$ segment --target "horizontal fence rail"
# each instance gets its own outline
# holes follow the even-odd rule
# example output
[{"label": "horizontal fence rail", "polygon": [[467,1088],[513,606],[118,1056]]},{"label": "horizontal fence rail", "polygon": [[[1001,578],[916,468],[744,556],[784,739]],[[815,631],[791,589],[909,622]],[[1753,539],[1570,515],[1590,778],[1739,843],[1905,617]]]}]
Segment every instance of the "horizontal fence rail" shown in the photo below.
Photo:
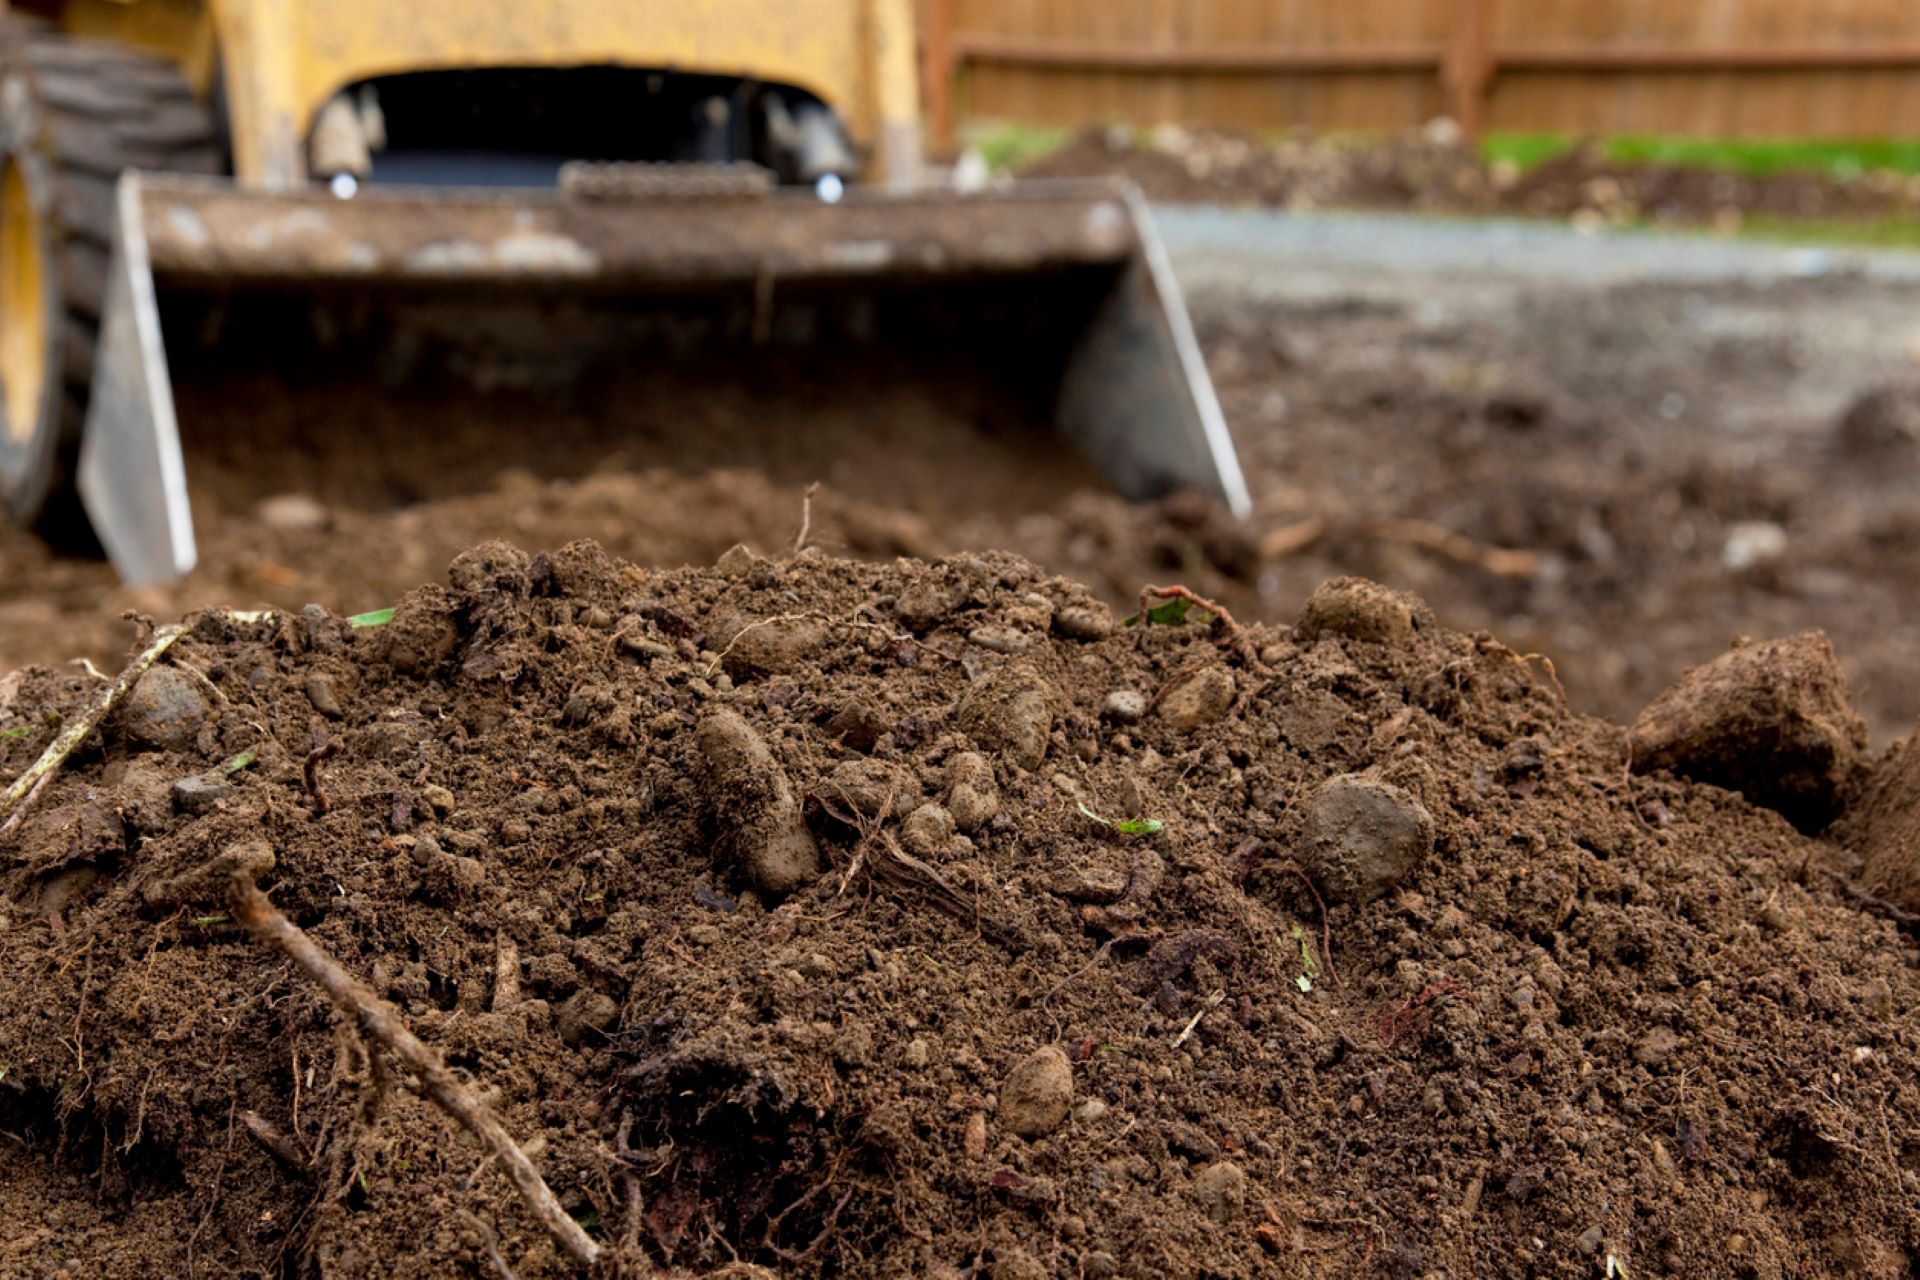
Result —
[{"label": "horizontal fence rail", "polygon": [[923,67],[930,133],[937,149],[950,146],[957,115],[1073,125],[1125,120],[1260,128],[1301,124],[1324,128],[1403,127],[1449,113],[1473,136],[1487,130],[1678,133],[1711,136],[1883,137],[1914,131],[1920,119],[1920,4],[1910,0],[1709,0],[1683,5],[1666,0],[1070,0],[922,0]]}]

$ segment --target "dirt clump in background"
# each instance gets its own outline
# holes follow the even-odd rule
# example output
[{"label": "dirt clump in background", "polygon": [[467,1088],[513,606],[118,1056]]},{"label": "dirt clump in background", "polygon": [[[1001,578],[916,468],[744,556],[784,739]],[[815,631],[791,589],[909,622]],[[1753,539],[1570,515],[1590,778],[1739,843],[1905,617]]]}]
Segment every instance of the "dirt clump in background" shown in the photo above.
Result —
[{"label": "dirt clump in background", "polygon": [[[1131,1275],[1593,1274],[1613,1259],[1634,1275],[1902,1274],[1920,1258],[1920,1034],[1907,1014],[1920,990],[1914,939],[1849,886],[1857,855],[1713,785],[1631,770],[1624,731],[1568,710],[1546,669],[1488,636],[1445,631],[1419,602],[1348,580],[1305,608],[1312,626],[1234,629],[1199,612],[1123,627],[1085,587],[1002,553],[886,563],[729,551],[713,569],[647,570],[579,542],[535,556],[492,542],[455,557],[444,585],[409,591],[386,626],[353,627],[321,608],[253,622],[206,614],[0,840],[0,1068],[0,1271],[109,1275],[312,1270],[332,1277],[485,1273],[489,1247],[521,1277],[567,1273],[490,1161],[336,1020],[318,991],[234,926],[203,869],[241,859],[285,913],[407,1017],[532,1154],[568,1211],[612,1251],[697,1273],[765,1266],[778,1274]],[[16,777],[100,683],[67,666],[23,670],[0,687],[0,770]]]},{"label": "dirt clump in background", "polygon": [[1650,222],[1735,229],[1747,218],[1864,220],[1913,216],[1920,208],[1920,185],[1896,172],[1864,172],[1850,179],[1799,170],[1754,174],[1652,162],[1624,163],[1607,158],[1600,143],[1583,142],[1524,170],[1486,161],[1450,121],[1439,120],[1420,130],[1369,140],[1301,133],[1278,139],[1168,125],[1138,131],[1122,127],[1083,131],[1064,146],[1022,168],[1022,177],[1081,177],[1118,173],[1133,179],[1155,200],[1277,205],[1295,209],[1380,209],[1475,215],[1503,214],[1572,219],[1598,226]]}]

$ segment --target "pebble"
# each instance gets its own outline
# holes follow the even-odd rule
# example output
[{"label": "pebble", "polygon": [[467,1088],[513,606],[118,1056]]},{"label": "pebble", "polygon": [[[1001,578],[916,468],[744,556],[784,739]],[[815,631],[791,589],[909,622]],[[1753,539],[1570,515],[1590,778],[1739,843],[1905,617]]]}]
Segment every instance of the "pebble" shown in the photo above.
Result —
[{"label": "pebble", "polygon": [[996,625],[984,625],[972,629],[968,634],[969,642],[989,651],[1009,655],[1023,652],[1030,646],[1028,636],[1014,628]]},{"label": "pebble", "polygon": [[1207,1166],[1193,1180],[1194,1195],[1209,1218],[1218,1223],[1227,1223],[1237,1220],[1244,1213],[1247,1195],[1247,1175],[1233,1162],[1222,1161]]},{"label": "pebble", "polygon": [[233,794],[235,787],[223,777],[191,776],[174,781],[171,790],[172,803],[180,813],[195,816],[212,811]]},{"label": "pebble", "polygon": [[1085,643],[1098,642],[1111,636],[1114,626],[1111,612],[1106,605],[1098,602],[1065,606],[1053,615],[1052,629],[1063,638]]},{"label": "pebble", "polygon": [[437,817],[444,818],[450,815],[456,806],[456,799],[452,791],[440,784],[428,784],[422,790],[422,795]]},{"label": "pebble", "polygon": [[330,719],[342,719],[345,713],[331,676],[318,672],[308,675],[304,683],[304,693],[316,712]]},{"label": "pebble", "polygon": [[142,676],[127,697],[125,723],[128,736],[145,745],[162,749],[183,750],[191,748],[210,711],[208,703],[195,683],[184,673],[174,667],[156,666]]},{"label": "pebble", "polygon": [[907,1044],[902,1055],[903,1064],[908,1068],[918,1070],[926,1067],[930,1061],[931,1050],[927,1041],[921,1038],[915,1038]]},{"label": "pebble", "polygon": [[699,724],[695,735],[704,768],[702,781],[708,808],[722,828],[726,846],[755,889],[774,894],[787,893],[813,880],[820,872],[819,851],[804,824],[800,807],[786,774],[760,734],[737,712],[723,709],[710,712]]},{"label": "pebble", "polygon": [[1179,731],[1190,732],[1218,720],[1231,708],[1236,692],[1233,674],[1221,665],[1206,665],[1178,678],[1165,689],[1158,704],[1158,715]]},{"label": "pebble", "polygon": [[312,496],[301,493],[287,493],[267,497],[256,504],[253,511],[254,518],[268,528],[285,531],[316,531],[326,528],[330,519],[328,509]]},{"label": "pebble", "polygon": [[1045,1136],[1059,1127],[1066,1119],[1072,1099],[1072,1069],[1066,1055],[1058,1046],[1049,1045],[1035,1051],[1016,1065],[1006,1078],[999,1095],[998,1115],[1001,1125],[1016,1136],[1029,1139]]},{"label": "pebble", "polygon": [[1037,769],[1046,756],[1053,717],[1040,678],[1022,665],[990,672],[971,688],[960,704],[960,717],[963,727],[980,745],[1002,753],[1022,769]]},{"label": "pebble", "polygon": [[1307,843],[1302,861],[1330,900],[1363,904],[1377,899],[1404,881],[1433,850],[1433,819],[1418,799],[1399,787],[1362,775],[1339,775],[1323,783],[1311,802],[1307,822]]},{"label": "pebble", "polygon": [[1083,1125],[1090,1125],[1102,1119],[1109,1109],[1107,1102],[1097,1098],[1088,1098],[1075,1105],[1071,1113],[1075,1123]]},{"label": "pebble", "polygon": [[1141,720],[1146,713],[1148,702],[1146,695],[1134,689],[1118,689],[1109,693],[1104,700],[1101,713],[1103,718],[1116,724],[1131,725]]}]

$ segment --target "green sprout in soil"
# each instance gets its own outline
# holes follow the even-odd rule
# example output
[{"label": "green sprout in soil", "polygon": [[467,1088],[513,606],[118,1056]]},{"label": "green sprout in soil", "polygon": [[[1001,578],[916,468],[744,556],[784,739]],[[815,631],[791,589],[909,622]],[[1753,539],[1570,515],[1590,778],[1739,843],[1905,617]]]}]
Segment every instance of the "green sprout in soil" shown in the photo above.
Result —
[{"label": "green sprout in soil", "polygon": [[222,776],[229,776],[253,765],[258,760],[258,747],[251,747],[227,759],[215,771]]},{"label": "green sprout in soil", "polygon": [[345,620],[352,628],[367,628],[383,626],[391,621],[396,610],[392,607],[381,609],[349,616]]},{"label": "green sprout in soil", "polygon": [[1076,807],[1081,814],[1098,824],[1123,835],[1151,835],[1162,831],[1166,825],[1163,821],[1151,818],[1114,820],[1101,816],[1083,803],[1078,803]]},{"label": "green sprout in soil", "polygon": [[223,914],[212,914],[192,917],[190,922],[197,927],[206,928],[230,922],[230,916]]},{"label": "green sprout in soil", "polygon": [[1300,970],[1294,981],[1296,986],[1301,993],[1310,993],[1313,989],[1313,979],[1318,976],[1318,966],[1310,945],[1301,927],[1296,923],[1291,931],[1299,946],[1301,955]]},{"label": "green sprout in soil", "polygon": [[[1182,626],[1189,620],[1190,613],[1197,613],[1196,621],[1211,622],[1213,616],[1204,609],[1196,610],[1190,601],[1182,598],[1175,598],[1147,610],[1144,616],[1149,625]],[[1132,627],[1140,623],[1142,614],[1134,614],[1122,620],[1122,627]]]},{"label": "green sprout in soil", "polygon": [[36,726],[29,724],[14,727],[0,732],[0,740],[22,738],[27,736],[36,731]]}]

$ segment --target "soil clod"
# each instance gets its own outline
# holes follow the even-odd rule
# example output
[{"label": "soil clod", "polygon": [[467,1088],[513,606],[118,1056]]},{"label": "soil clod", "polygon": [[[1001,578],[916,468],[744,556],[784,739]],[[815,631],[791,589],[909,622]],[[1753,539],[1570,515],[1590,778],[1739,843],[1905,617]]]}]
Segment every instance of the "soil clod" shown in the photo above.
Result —
[{"label": "soil clod", "polygon": [[1377,899],[1406,880],[1433,850],[1434,826],[1430,814],[1416,798],[1398,786],[1362,775],[1341,775],[1322,784],[1310,803],[1302,861],[1330,901],[1364,904]]},{"label": "soil clod", "polygon": [[1035,1051],[1016,1065],[1003,1083],[999,1097],[998,1119],[1002,1127],[1016,1136],[1029,1139],[1043,1137],[1057,1129],[1066,1119],[1073,1098],[1073,1072],[1066,1054],[1057,1046],[1049,1045]]},{"label": "soil clod", "polygon": [[754,887],[770,894],[785,894],[809,882],[820,873],[819,852],[805,826],[790,780],[758,732],[737,712],[723,709],[711,712],[699,723],[696,738],[704,769],[703,780],[708,807],[731,861]]},{"label": "soil clod", "polygon": [[1777,641],[1743,644],[1692,670],[1639,714],[1629,736],[1635,770],[1664,770],[1743,793],[1752,803],[1779,811],[1803,831],[1819,831],[1833,819],[1855,785],[1866,742],[1866,727],[1848,700],[1844,674],[1826,636],[1811,630]]}]

